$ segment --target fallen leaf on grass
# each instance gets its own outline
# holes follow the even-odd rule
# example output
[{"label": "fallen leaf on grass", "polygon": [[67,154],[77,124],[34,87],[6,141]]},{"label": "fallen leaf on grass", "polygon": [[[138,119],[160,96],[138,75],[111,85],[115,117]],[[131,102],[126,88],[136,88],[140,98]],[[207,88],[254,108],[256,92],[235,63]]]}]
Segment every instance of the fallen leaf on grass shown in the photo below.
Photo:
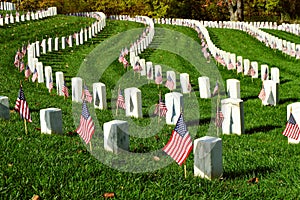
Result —
[{"label": "fallen leaf on grass", "polygon": [[40,131],[41,131],[41,128],[37,127],[39,128],[35,128],[35,130]]},{"label": "fallen leaf on grass", "polygon": [[39,200],[40,199],[38,195],[34,195],[32,198],[32,200]]},{"label": "fallen leaf on grass", "polygon": [[246,182],[249,183],[258,183],[259,181],[260,180],[256,177],[250,179]]},{"label": "fallen leaf on grass", "polygon": [[161,159],[159,157],[155,156],[152,158],[156,161],[159,161]]},{"label": "fallen leaf on grass", "polygon": [[113,193],[104,193],[103,197],[104,195],[104,198],[114,198],[115,196],[115,194]]}]

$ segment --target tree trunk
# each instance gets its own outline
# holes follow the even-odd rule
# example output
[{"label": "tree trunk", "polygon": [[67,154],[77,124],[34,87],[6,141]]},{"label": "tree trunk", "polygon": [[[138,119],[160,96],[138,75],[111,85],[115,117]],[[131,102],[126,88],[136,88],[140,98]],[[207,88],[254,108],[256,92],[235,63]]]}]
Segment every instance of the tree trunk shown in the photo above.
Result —
[{"label": "tree trunk", "polygon": [[243,13],[244,9],[243,0],[226,0],[228,7],[230,15],[230,20],[233,21],[242,21],[244,20],[244,16]]}]

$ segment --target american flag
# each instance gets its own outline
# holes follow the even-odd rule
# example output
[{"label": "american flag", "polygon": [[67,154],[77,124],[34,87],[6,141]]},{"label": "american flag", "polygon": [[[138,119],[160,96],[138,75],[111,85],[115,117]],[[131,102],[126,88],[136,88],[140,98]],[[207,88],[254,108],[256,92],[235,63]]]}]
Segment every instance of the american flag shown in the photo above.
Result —
[{"label": "american flag", "polygon": [[31,75],[31,72],[29,67],[27,64],[25,71],[25,75],[26,79],[30,77],[29,76]]},{"label": "american flag", "polygon": [[240,61],[239,61],[236,63],[237,67],[237,73],[239,73],[243,72],[243,67]]},{"label": "american flag", "polygon": [[266,96],[265,90],[263,86],[262,87],[262,88],[258,96],[260,100],[261,99],[263,102],[265,100]]},{"label": "american flag", "polygon": [[248,71],[248,75],[253,76],[256,74],[256,73],[252,65],[250,65],[250,67]]},{"label": "american flag", "polygon": [[27,46],[25,45],[23,45],[22,50],[22,54],[25,55],[26,55],[27,51]]},{"label": "american flag", "polygon": [[124,58],[123,55],[120,54],[118,60],[120,63],[123,63]]},{"label": "american flag", "polygon": [[139,62],[137,61],[134,66],[133,69],[135,72],[138,72],[142,69]]},{"label": "american flag", "polygon": [[126,109],[125,102],[124,98],[122,94],[122,92],[119,88],[118,96],[116,104],[117,108],[121,108],[125,110]]},{"label": "american flag", "polygon": [[49,89],[48,87],[49,92],[50,94],[53,88],[53,82],[51,77],[50,75],[49,84]]},{"label": "american flag", "polygon": [[62,91],[65,97],[69,97],[68,89],[65,82],[64,83],[62,89]]},{"label": "american flag", "polygon": [[16,52],[14,63],[15,67],[19,67],[20,63],[20,54],[19,53],[21,52],[17,51],[17,54]]},{"label": "american flag", "polygon": [[28,105],[25,98],[24,92],[22,88],[22,86],[20,86],[20,88],[17,100],[16,101],[15,108],[14,108],[18,113],[19,111],[20,116],[22,119],[26,119],[28,122],[32,122],[29,109]]},{"label": "american flag", "polygon": [[227,66],[227,69],[230,70],[234,69],[234,65],[232,63],[230,59],[229,62]]},{"label": "american flag", "polygon": [[178,119],[178,120],[170,138],[167,144],[163,149],[163,151],[167,153],[170,156],[180,165],[182,165],[187,158],[191,151],[193,147],[193,142],[191,137],[187,129],[185,122],[184,122],[182,114],[181,113]]},{"label": "american flag", "polygon": [[85,101],[84,101],[82,105],[82,113],[81,115],[80,122],[79,126],[76,131],[86,143],[87,144],[89,143],[95,131],[95,126],[89,113],[87,105]]},{"label": "american flag", "polygon": [[215,123],[216,127],[220,127],[218,128],[222,127],[223,119],[224,121],[224,116],[221,110],[219,109],[218,109],[216,114]]},{"label": "american flag", "polygon": [[155,115],[159,115],[161,117],[165,117],[168,110],[165,104],[161,98],[160,97],[159,102],[160,103],[156,104],[156,107],[154,113]]},{"label": "american flag", "polygon": [[124,68],[128,67],[129,64],[125,57],[123,57],[123,62],[122,60]]},{"label": "american flag", "polygon": [[158,69],[157,75],[155,79],[155,83],[157,84],[161,84],[162,82],[162,76],[159,70]]},{"label": "american flag", "polygon": [[25,68],[25,66],[24,62],[21,61],[20,64],[20,69],[19,69],[21,73]]},{"label": "american flag", "polygon": [[167,80],[165,85],[169,90],[173,90],[174,88],[174,82],[171,77],[172,76],[168,75]]},{"label": "american flag", "polygon": [[283,133],[282,133],[283,135],[293,139],[298,140],[300,134],[300,130],[298,125],[295,120],[291,112],[290,115],[290,116],[285,129]]},{"label": "american flag", "polygon": [[216,84],[216,85],[213,91],[212,97],[213,96],[214,96],[218,94],[219,90],[219,85],[217,81]]},{"label": "american flag", "polygon": [[152,73],[152,67],[149,67],[149,70],[147,74],[148,79],[151,79],[153,74]]},{"label": "american flag", "polygon": [[36,67],[33,73],[32,80],[32,82],[35,82],[38,77],[38,73]]},{"label": "american flag", "polygon": [[82,95],[82,99],[88,101],[90,104],[92,101],[92,96],[89,91],[87,86],[84,84]]}]

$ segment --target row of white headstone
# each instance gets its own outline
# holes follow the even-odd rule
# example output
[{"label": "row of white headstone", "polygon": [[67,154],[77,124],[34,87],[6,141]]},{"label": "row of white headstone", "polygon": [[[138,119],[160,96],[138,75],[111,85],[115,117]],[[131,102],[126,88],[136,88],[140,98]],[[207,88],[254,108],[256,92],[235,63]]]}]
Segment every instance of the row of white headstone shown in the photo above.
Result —
[{"label": "row of white headstone", "polygon": [[[250,61],[249,59],[245,59],[244,60],[242,56],[236,56],[236,54],[224,51],[215,46],[211,39],[207,30],[204,25],[202,25],[199,21],[195,20],[185,20],[181,22],[177,22],[183,26],[191,26],[195,28],[199,35],[200,32],[204,37],[208,47],[212,55],[216,57],[219,57],[224,60],[225,65],[229,69],[234,69],[238,71],[239,72],[243,72],[245,76],[246,75],[250,75],[253,78],[258,78],[259,76],[258,62],[254,61]],[[267,80],[269,80],[269,69],[268,65],[263,64],[260,69],[261,73],[261,79],[262,81]],[[279,69],[274,67],[275,68],[271,68],[271,80],[276,81],[274,82],[279,83]],[[249,73],[250,67],[254,70],[253,74]],[[238,66],[243,70],[239,71]]]},{"label": "row of white headstone", "polygon": [[6,14],[6,15],[3,19],[1,16],[0,21],[0,26],[4,26],[4,24],[12,24],[26,21],[43,19],[44,18],[53,16],[57,15],[57,8],[55,7],[51,7],[46,10],[39,11],[33,12],[27,12],[27,14],[24,14],[20,15],[17,11],[15,16],[11,13],[10,15]]},{"label": "row of white headstone", "polygon": [[[276,50],[281,51],[286,54],[297,59],[300,59],[300,44],[296,44],[290,41],[284,40],[282,39],[265,32],[257,27],[251,23],[247,22],[235,22],[227,21],[222,24],[221,28],[228,28],[240,30],[246,32],[254,37],[261,42],[263,42],[266,46]],[[218,22],[206,21],[206,23],[204,23],[204,26],[211,27],[220,27],[219,23]]]},{"label": "row of white headstone", "polygon": [[1,0],[0,5],[0,10],[8,10],[9,11],[16,10],[16,5],[14,3],[10,2],[2,2]]},{"label": "row of white headstone", "polygon": [[[27,47],[27,55],[28,65],[31,71],[34,72],[37,62],[37,58],[41,56],[41,54],[45,54],[48,52],[57,51],[60,49],[64,49],[68,46],[69,48],[73,47],[73,40],[75,37],[75,44],[76,46],[81,45],[85,42],[94,37],[103,29],[106,24],[105,20],[106,18],[104,17],[97,21],[87,28],[83,29],[81,29],[79,33],[74,33],[73,35],[69,35],[67,38],[68,42],[66,41],[66,37],[62,36],[64,37],[58,38],[59,37],[54,38],[54,49],[53,46],[53,38],[43,39],[41,42],[39,41],[32,43]],[[61,43],[61,46],[58,44]]]},{"label": "row of white headstone", "polygon": [[[127,15],[113,15],[115,16],[110,16],[111,19],[121,20],[132,21],[139,23],[144,23],[147,27],[140,38],[131,45],[129,50],[130,56],[130,63],[133,68],[135,64],[139,59],[138,55],[140,54],[149,46],[153,39],[155,33],[154,26],[152,19],[146,16],[137,16],[133,18]],[[142,73],[141,71],[141,75],[147,75],[143,72],[145,72],[145,67],[141,66],[144,69]],[[145,62],[142,63],[145,64]]]}]

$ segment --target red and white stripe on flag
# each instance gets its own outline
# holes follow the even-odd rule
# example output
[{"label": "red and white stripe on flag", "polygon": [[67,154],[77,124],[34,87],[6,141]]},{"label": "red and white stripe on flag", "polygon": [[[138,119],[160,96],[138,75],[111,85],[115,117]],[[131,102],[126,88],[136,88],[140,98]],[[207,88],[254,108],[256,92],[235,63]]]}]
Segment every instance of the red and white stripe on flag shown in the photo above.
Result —
[{"label": "red and white stripe on flag", "polygon": [[86,102],[83,102],[82,108],[82,112],[80,120],[80,122],[79,126],[76,131],[86,143],[87,144],[89,143],[95,131],[95,126],[90,115],[87,107]]},{"label": "red and white stripe on flag", "polygon": [[293,116],[292,113],[291,113],[285,129],[283,133],[282,133],[283,135],[293,139],[298,140],[300,133],[300,129]]}]

